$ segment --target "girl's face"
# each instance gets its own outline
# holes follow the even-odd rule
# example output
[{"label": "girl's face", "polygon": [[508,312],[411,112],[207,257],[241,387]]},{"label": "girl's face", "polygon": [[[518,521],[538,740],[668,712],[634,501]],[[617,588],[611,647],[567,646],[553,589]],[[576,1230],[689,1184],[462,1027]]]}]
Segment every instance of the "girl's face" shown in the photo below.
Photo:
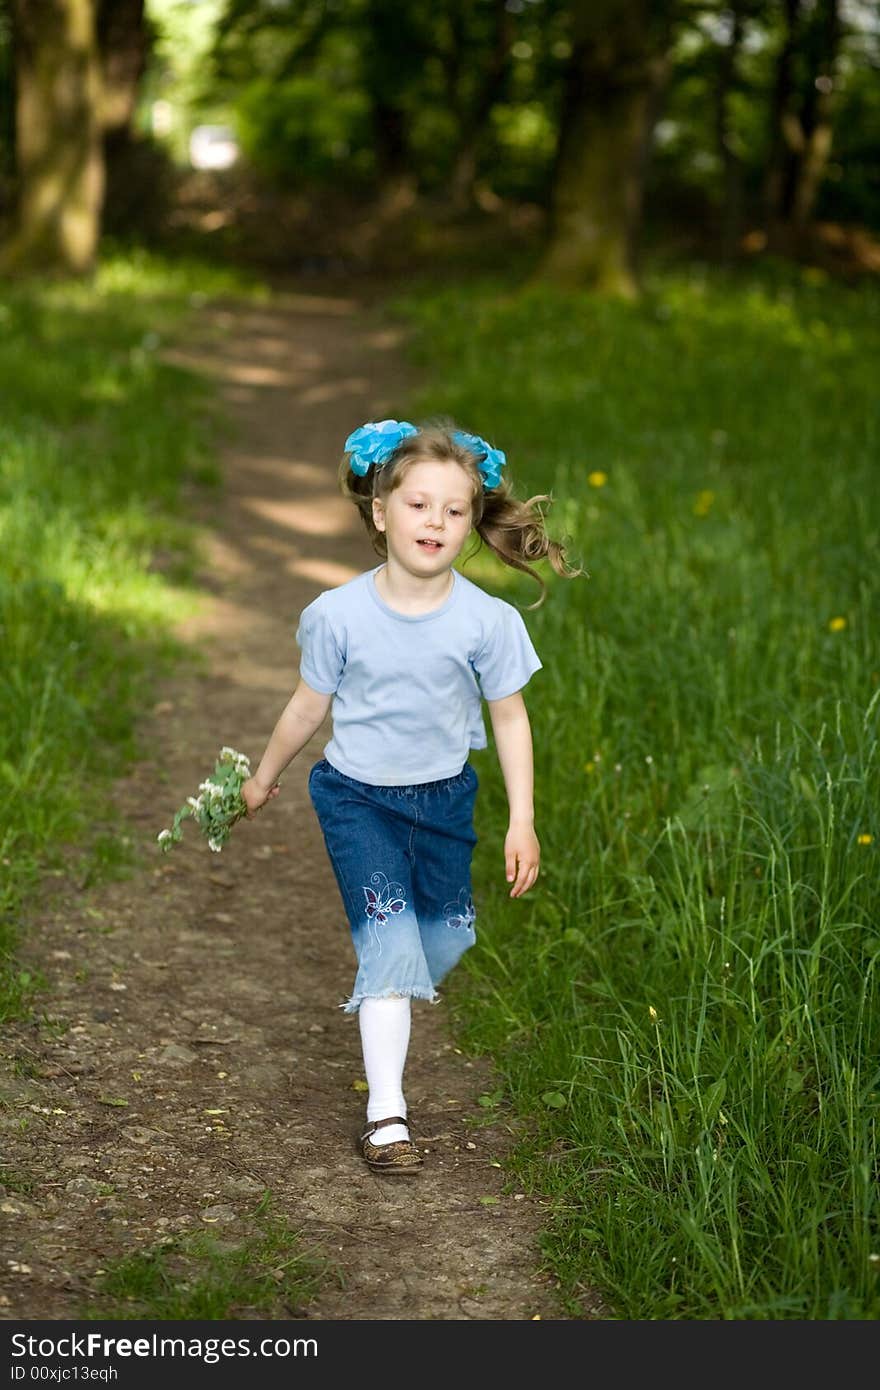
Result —
[{"label": "girl's face", "polygon": [[416,461],[407,468],[402,481],[385,500],[373,499],[373,517],[377,530],[385,533],[388,554],[414,573],[428,576],[450,569],[462,548],[471,530],[473,483],[468,473],[454,461],[432,461]]}]

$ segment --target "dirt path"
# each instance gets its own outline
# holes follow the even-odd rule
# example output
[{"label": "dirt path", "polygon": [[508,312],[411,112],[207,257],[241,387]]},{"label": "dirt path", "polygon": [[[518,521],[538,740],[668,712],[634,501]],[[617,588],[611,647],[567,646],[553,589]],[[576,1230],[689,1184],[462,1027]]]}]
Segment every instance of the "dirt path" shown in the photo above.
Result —
[{"label": "dirt path", "polygon": [[493,1085],[491,1068],[455,1052],[444,1007],[416,1003],[405,1089],[427,1168],[415,1178],[397,1180],[368,1172],[352,1146],[365,1102],[357,1022],[338,1008],[350,988],[354,959],[337,889],[307,793],[307,775],[330,733],[327,725],[286,772],[282,796],[254,822],[239,826],[223,856],[212,855],[192,830],[168,858],[157,857],[154,835],[208,771],[222,743],[258,756],[296,680],[295,619],[314,595],[377,563],[356,513],[335,491],[336,452],[350,427],[399,412],[405,379],[394,333],[347,294],[309,295],[289,291],[268,307],[212,306],[175,356],[216,378],[237,428],[224,450],[225,495],[211,506],[205,608],[187,633],[208,654],[204,671],[178,674],[144,722],[153,753],[116,787],[114,801],[144,844],[147,865],[130,879],[86,891],[66,880],[28,933],[23,956],[50,977],[39,1025],[12,1027],[3,1049],[0,1119],[4,1165],[21,1180],[1,1190],[0,1317],[70,1319],[97,1288],[95,1272],[123,1252],[152,1246],[165,1235],[211,1227],[230,1240],[246,1233],[259,1194],[271,1190],[274,1210],[345,1274],[345,1288],[331,1282],[306,1313],[290,1308],[277,1315],[330,1319],[525,1319],[556,1316],[552,1284],[537,1271],[541,1204],[505,1191],[500,1160],[511,1140],[506,1122],[477,1103]]}]

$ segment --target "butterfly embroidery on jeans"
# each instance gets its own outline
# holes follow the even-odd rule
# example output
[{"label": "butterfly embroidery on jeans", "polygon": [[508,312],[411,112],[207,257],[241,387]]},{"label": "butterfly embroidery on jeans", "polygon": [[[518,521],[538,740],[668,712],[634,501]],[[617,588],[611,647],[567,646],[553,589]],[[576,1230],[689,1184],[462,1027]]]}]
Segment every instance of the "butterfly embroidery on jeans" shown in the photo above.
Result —
[{"label": "butterfly embroidery on jeans", "polygon": [[[401,884],[389,881],[386,875],[377,872],[370,876],[375,888],[363,886],[366,899],[366,917],[377,924],[384,925],[391,915],[398,914],[406,909],[405,890]],[[385,887],[377,891],[383,880]]]},{"label": "butterfly embroidery on jeans", "polygon": [[472,899],[466,888],[459,891],[458,902],[447,903],[444,908],[444,915],[449,926],[456,929],[467,928],[471,926],[475,919],[476,913]]}]

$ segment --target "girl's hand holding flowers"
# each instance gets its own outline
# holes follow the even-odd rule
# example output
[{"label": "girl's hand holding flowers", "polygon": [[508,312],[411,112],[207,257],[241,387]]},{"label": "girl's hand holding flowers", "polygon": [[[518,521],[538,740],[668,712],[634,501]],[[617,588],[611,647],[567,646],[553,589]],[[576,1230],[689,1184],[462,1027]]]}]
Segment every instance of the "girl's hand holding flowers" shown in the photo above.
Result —
[{"label": "girl's hand holding flowers", "polygon": [[[210,849],[219,853],[228,840],[233,826],[241,818],[249,815],[255,807],[242,794],[243,787],[251,783],[249,758],[231,748],[224,746],[216,763],[212,775],[200,784],[197,797],[190,796],[175,815],[170,829],[162,829],[157,838],[161,850],[166,853],[183,838],[182,823],[186,818],[193,818],[208,841]],[[276,786],[261,798],[260,805],[278,791]]]},{"label": "girl's hand holding flowers", "polygon": [[250,777],[241,785],[240,794],[246,806],[246,815],[249,819],[270,800],[280,793],[280,785],[276,783],[267,790],[262,785],[258,783],[255,777]]}]

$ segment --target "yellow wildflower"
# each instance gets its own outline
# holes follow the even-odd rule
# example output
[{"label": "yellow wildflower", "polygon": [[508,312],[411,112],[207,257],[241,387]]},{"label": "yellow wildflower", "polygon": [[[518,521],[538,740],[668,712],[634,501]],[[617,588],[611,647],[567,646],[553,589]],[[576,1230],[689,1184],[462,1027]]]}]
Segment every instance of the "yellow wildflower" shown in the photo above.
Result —
[{"label": "yellow wildflower", "polygon": [[649,1006],[649,1015],[653,1023],[656,1023],[658,1020],[658,1014],[656,1010],[653,1006]]},{"label": "yellow wildflower", "polygon": [[693,507],[694,514],[698,516],[706,516],[711,508],[715,498],[715,493],[707,489],[699,492]]},{"label": "yellow wildflower", "polygon": [[584,771],[588,774],[592,774],[595,770],[595,763],[592,761],[588,761],[584,766]]},{"label": "yellow wildflower", "polygon": [[869,833],[862,833],[857,838],[857,843],[861,846],[867,846],[873,843],[873,836]]},{"label": "yellow wildflower", "polygon": [[847,619],[842,616],[836,616],[830,620],[828,625],[831,632],[838,632],[844,630],[847,626]]},{"label": "yellow wildflower", "polygon": [[587,480],[590,486],[596,488],[601,488],[607,483],[608,477],[607,473],[597,470],[590,473]]}]

